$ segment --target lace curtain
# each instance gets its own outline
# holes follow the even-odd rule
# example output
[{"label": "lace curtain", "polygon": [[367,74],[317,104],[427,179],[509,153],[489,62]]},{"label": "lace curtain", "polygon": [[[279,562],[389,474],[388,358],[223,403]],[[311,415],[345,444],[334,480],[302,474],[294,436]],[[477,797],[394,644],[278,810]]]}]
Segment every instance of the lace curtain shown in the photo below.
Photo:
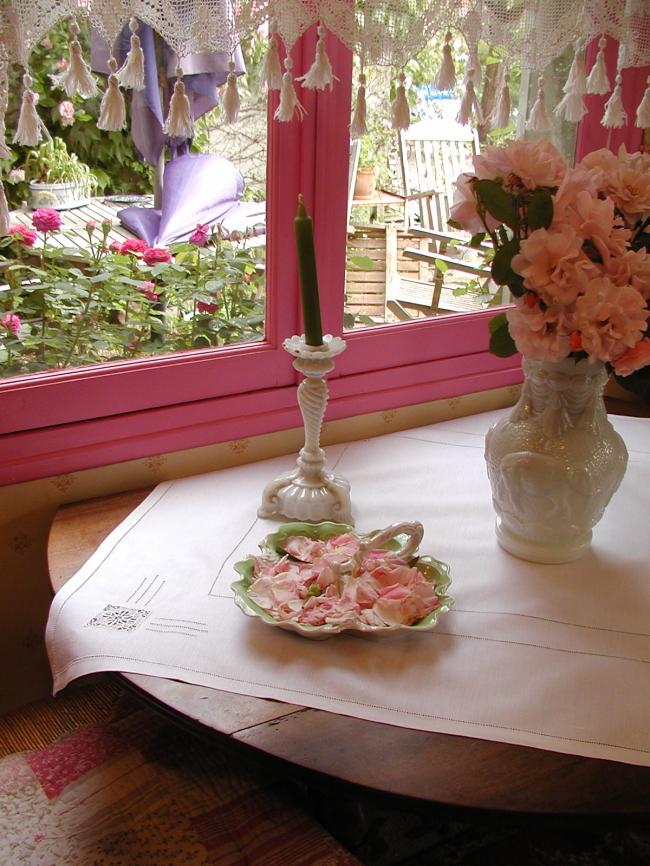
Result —
[{"label": "lace curtain", "polygon": [[85,17],[111,44],[132,16],[151,25],[179,55],[215,49],[232,52],[243,36],[271,19],[275,21],[279,34],[288,50],[307,28],[319,22],[368,63],[401,67],[431,40],[437,30],[463,34],[470,51],[479,39],[503,47],[511,58],[540,71],[571,44],[581,44],[606,34],[621,43],[619,67],[650,65],[650,0],[356,0],[355,4],[344,0],[7,0],[0,10],[0,32],[8,60],[26,65],[31,50],[59,19]]}]

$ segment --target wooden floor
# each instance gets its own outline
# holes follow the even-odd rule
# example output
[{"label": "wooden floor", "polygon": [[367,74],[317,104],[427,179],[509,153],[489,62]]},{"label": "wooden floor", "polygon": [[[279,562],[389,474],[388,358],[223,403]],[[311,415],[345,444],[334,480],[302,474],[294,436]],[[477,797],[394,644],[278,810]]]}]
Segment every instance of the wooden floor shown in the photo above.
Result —
[{"label": "wooden floor", "polygon": [[[126,238],[135,237],[135,235],[122,226],[117,215],[119,211],[130,205],[153,206],[153,196],[142,196],[136,201],[113,201],[100,197],[92,199],[89,204],[67,210],[61,210],[62,226],[59,232],[48,234],[48,245],[52,247],[65,248],[74,256],[75,251],[90,250],[88,234],[85,227],[89,220],[93,220],[97,225],[95,239],[98,232],[101,238],[101,224],[104,219],[110,219],[112,226],[107,238],[108,247],[114,242],[122,243]],[[31,228],[32,209],[11,211],[11,225],[19,224]],[[42,246],[42,237],[40,233],[35,246]]]}]

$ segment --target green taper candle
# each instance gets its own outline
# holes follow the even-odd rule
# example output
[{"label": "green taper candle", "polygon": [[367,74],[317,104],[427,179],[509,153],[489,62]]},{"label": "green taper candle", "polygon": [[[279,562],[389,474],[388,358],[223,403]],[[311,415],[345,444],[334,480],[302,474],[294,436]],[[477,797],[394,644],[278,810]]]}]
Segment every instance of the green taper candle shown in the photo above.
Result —
[{"label": "green taper candle", "polygon": [[307,345],[316,346],[322,345],[322,329],[313,234],[313,225],[312,220],[305,208],[302,196],[299,194],[297,214],[294,221],[298,264],[300,281],[303,318],[305,333],[305,341]]}]

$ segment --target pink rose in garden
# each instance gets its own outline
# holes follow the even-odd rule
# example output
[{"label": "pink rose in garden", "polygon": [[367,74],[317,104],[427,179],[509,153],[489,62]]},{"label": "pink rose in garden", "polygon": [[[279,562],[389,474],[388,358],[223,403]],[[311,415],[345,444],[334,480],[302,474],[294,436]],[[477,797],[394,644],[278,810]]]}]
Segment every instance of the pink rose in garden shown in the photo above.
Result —
[{"label": "pink rose in garden", "polygon": [[155,282],[148,280],[144,281],[138,285],[138,289],[144,294],[147,299],[153,301],[157,301],[159,296],[155,291]]},{"label": "pink rose in garden", "polygon": [[197,301],[197,311],[201,313],[213,314],[218,311],[219,307],[218,303],[210,303],[201,301]]},{"label": "pink rose in garden", "polygon": [[116,251],[125,255],[131,253],[137,255],[141,255],[150,248],[144,240],[137,238],[130,238],[121,243],[115,242],[117,246]]},{"label": "pink rose in garden", "polygon": [[169,249],[165,248],[160,248],[154,247],[154,248],[146,248],[143,254],[143,259],[146,264],[151,266],[160,263],[172,262],[172,255]]},{"label": "pink rose in garden", "polygon": [[15,313],[7,312],[2,318],[1,322],[3,327],[15,335],[19,333],[21,326],[21,321],[19,316]]},{"label": "pink rose in garden", "polygon": [[26,176],[24,169],[18,168],[14,168],[9,171],[7,178],[8,181],[13,184],[25,181]]},{"label": "pink rose in garden", "polygon": [[59,104],[58,109],[61,123],[65,126],[70,126],[74,124],[75,116],[75,111],[74,106],[70,100],[64,100]]},{"label": "pink rose in garden", "polygon": [[40,208],[35,210],[32,215],[32,223],[37,230],[44,232],[48,232],[57,231],[61,225],[61,217],[58,211],[48,208]]},{"label": "pink rose in garden", "polygon": [[96,222],[93,220],[88,220],[86,224],[86,229],[89,235],[92,235],[96,228]]},{"label": "pink rose in garden", "polygon": [[13,237],[27,247],[33,247],[37,238],[37,232],[27,227],[19,225],[9,227],[8,234]]},{"label": "pink rose in garden", "polygon": [[189,236],[189,243],[193,244],[200,247],[205,247],[209,241],[210,233],[209,226],[198,224],[196,230]]},{"label": "pink rose in garden", "polygon": [[619,375],[625,377],[650,364],[650,338],[645,337],[633,347],[629,349],[616,359],[614,363],[614,370]]}]

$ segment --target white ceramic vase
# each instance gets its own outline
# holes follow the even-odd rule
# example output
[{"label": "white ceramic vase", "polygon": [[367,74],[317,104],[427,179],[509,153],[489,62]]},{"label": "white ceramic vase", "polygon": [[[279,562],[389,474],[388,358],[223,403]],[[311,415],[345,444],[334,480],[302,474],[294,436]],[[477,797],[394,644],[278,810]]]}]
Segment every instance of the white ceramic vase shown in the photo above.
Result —
[{"label": "white ceramic vase", "polygon": [[500,545],[510,553],[527,560],[546,563],[568,562],[579,558],[590,546],[593,526],[599,521],[625,473],[628,456],[624,442],[608,420],[602,395],[608,374],[603,364],[567,359],[557,363],[523,359],[525,378],[520,398],[509,414],[491,427],[486,436],[485,455],[496,515],[496,533]]}]

